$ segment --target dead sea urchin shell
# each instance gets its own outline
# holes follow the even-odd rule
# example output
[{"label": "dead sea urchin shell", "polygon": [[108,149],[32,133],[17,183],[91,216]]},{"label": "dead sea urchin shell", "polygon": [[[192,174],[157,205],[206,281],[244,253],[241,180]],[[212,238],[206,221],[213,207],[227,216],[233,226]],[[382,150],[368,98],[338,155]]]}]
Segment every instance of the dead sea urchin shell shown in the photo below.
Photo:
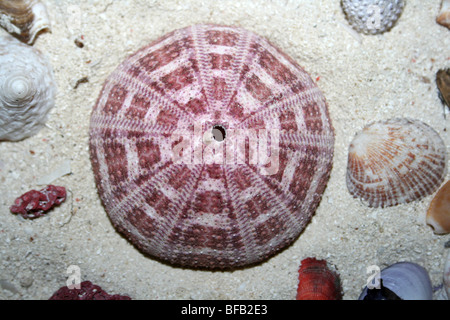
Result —
[{"label": "dead sea urchin shell", "polygon": [[334,145],[334,136],[325,98],[307,73],[295,62],[264,39],[241,28],[210,25],[195,25],[170,33],[138,51],[123,62],[107,79],[91,115],[90,136],[91,160],[99,195],[114,226],[145,253],[176,265],[209,268],[230,268],[252,264],[266,259],[291,243],[305,227],[318,205],[330,174]]},{"label": "dead sea urchin shell", "polygon": [[430,204],[429,208],[427,212],[426,223],[431,226],[436,234],[443,234],[450,233],[450,181],[448,181],[439,190],[435,196]]},{"label": "dead sea urchin shell", "polygon": [[442,183],[447,171],[447,157],[445,144],[437,132],[426,124],[418,120],[402,118],[397,118],[370,124],[354,137],[349,148],[347,173],[346,178],[348,190],[352,196],[362,198],[369,207],[386,207],[418,200],[434,192]]},{"label": "dead sea urchin shell", "polygon": [[5,37],[0,37],[0,140],[7,140],[16,141],[33,135],[38,132],[45,123],[48,113],[54,104],[54,98],[56,89],[54,84],[52,68],[46,58],[35,48],[28,46],[9,36]]},{"label": "dead sea urchin shell", "polygon": [[21,41],[32,45],[37,35],[42,31],[50,28],[50,23],[45,5],[40,0],[2,0],[0,3],[0,26]]},{"label": "dead sea urchin shell", "polygon": [[350,25],[358,32],[366,34],[380,34],[390,30],[399,18],[404,8],[404,0],[342,0],[341,3],[342,8]]},{"label": "dead sea urchin shell", "polygon": [[436,19],[436,22],[450,29],[450,0],[442,0],[441,9]]},{"label": "dead sea urchin shell", "polygon": [[296,300],[342,300],[342,290],[339,276],[333,269],[332,271],[325,260],[318,260],[314,258],[307,258],[302,261],[299,270],[299,284],[298,286]]}]

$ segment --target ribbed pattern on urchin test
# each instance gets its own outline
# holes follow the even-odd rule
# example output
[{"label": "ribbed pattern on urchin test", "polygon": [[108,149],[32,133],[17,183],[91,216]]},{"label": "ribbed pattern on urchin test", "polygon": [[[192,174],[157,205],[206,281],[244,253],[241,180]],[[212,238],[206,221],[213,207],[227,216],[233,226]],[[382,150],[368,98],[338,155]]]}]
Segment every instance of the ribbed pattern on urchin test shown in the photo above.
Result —
[{"label": "ribbed pattern on urchin test", "polygon": [[[292,242],[305,227],[318,205],[330,174],[334,144],[334,133],[329,117],[325,98],[307,73],[295,62],[263,38],[241,28],[212,25],[194,25],[168,34],[130,56],[106,80],[92,114],[90,130],[90,150],[95,179],[101,199],[114,226],[145,253],[177,265],[212,268],[231,268],[251,264],[264,260]],[[226,130],[224,145],[231,142],[230,131],[267,130],[269,135],[279,129],[278,169],[270,174],[261,174],[266,165],[244,161],[211,163],[207,161],[185,163],[174,160],[172,151],[177,142],[171,138],[174,133],[183,132],[194,140],[193,128],[199,123],[207,133],[217,124]],[[203,150],[211,140],[200,138]],[[216,146],[220,143],[212,140]]]},{"label": "ribbed pattern on urchin test", "polygon": [[442,139],[434,129],[419,120],[404,118],[395,118],[369,124],[361,131],[357,133],[349,147],[348,162],[346,179],[349,192],[355,197],[360,197],[369,207],[386,207],[418,200],[434,192],[442,182],[447,172],[447,158],[446,147]]}]

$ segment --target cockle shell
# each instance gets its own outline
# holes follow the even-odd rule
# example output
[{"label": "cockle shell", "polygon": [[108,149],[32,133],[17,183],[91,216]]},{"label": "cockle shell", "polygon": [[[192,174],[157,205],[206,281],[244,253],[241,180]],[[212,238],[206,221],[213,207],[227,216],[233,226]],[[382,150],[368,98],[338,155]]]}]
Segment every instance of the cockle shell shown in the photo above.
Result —
[{"label": "cockle shell", "polygon": [[[395,300],[399,299],[404,300],[432,300],[433,294],[431,282],[430,278],[426,269],[416,263],[408,262],[398,262],[382,270],[380,276],[381,282],[378,288],[369,289],[365,286],[358,300]],[[383,288],[387,288],[389,290],[383,290]]]},{"label": "cockle shell", "polygon": [[450,29],[450,0],[442,0],[441,9],[436,19],[436,22]]},{"label": "cockle shell", "polygon": [[404,8],[404,0],[342,0],[341,3],[342,8],[350,25],[358,32],[366,34],[379,34],[390,30],[399,18]]},{"label": "cockle shell", "polygon": [[0,3],[0,26],[21,41],[31,45],[33,44],[37,35],[42,31],[50,28],[50,23],[45,5],[40,0],[2,0]]},{"label": "cockle shell", "polygon": [[442,183],[447,171],[447,159],[446,146],[437,132],[426,124],[418,120],[403,118],[397,118],[370,124],[355,136],[349,147],[348,162],[346,180],[349,192],[355,197],[359,197],[370,207],[386,207],[418,200],[434,192]]},{"label": "cockle shell", "polygon": [[35,48],[28,46],[9,36],[4,37],[0,37],[0,140],[7,140],[16,141],[33,135],[38,132],[45,123],[49,110],[54,106],[55,87],[52,69],[47,59]]},{"label": "cockle shell", "polygon": [[422,121],[404,118],[396,118],[370,124],[355,136],[349,147],[347,171],[347,188],[352,196],[360,198],[370,207],[386,207],[418,200],[432,193],[440,186],[447,172],[447,154],[445,145],[442,139],[436,131]]},{"label": "cockle shell", "polygon": [[[328,114],[326,99],[307,73],[293,60],[260,36],[240,28],[214,25],[196,25],[169,33],[129,57],[107,79],[92,113],[90,129],[90,148],[92,165],[99,194],[113,225],[145,253],[176,265],[210,268],[230,268],[252,264],[266,259],[294,241],[309,221],[318,205],[330,174],[334,145],[334,133]],[[267,156],[270,144],[270,161],[265,161]]]},{"label": "cockle shell", "polygon": [[331,269],[326,260],[318,260],[315,258],[307,258],[302,261],[299,270],[299,282],[297,292],[296,300],[342,300],[342,290],[339,276],[336,271]]},{"label": "cockle shell", "polygon": [[436,234],[443,234],[450,233],[450,181],[448,181],[439,190],[433,199],[428,209],[426,219],[426,223],[431,226]]}]

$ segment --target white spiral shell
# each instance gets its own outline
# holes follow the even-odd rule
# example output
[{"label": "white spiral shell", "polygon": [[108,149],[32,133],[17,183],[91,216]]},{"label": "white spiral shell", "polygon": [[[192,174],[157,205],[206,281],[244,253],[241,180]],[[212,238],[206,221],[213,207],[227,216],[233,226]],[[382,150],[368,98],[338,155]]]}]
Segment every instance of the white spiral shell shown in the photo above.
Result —
[{"label": "white spiral shell", "polygon": [[4,140],[17,141],[30,136],[38,132],[45,123],[48,113],[54,104],[54,99],[56,90],[51,66],[45,57],[35,48],[28,46],[9,36],[5,37],[0,37],[0,140]]},{"label": "white spiral shell", "polygon": [[442,183],[447,171],[447,158],[446,147],[442,139],[436,131],[426,124],[418,120],[403,118],[395,118],[389,120],[371,123],[355,136],[349,148],[347,174],[346,179],[349,192],[355,197],[361,198],[370,207],[386,207],[418,200],[433,193]]},{"label": "white spiral shell", "polygon": [[342,8],[350,25],[358,32],[366,34],[380,34],[390,30],[395,24],[402,12],[404,7],[404,0],[342,0],[341,3]]}]

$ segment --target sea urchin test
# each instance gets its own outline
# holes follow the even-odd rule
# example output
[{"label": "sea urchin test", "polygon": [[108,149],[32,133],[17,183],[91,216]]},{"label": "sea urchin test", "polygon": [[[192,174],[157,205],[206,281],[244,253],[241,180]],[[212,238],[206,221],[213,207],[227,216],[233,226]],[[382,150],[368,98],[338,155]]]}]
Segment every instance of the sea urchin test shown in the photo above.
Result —
[{"label": "sea urchin test", "polygon": [[196,25],[171,32],[128,57],[106,80],[91,116],[90,133],[90,155],[98,192],[113,225],[142,252],[175,265],[214,269],[234,268],[263,261],[294,241],[305,227],[318,206],[329,178],[333,158],[334,134],[324,96],[302,67],[262,37],[241,28],[212,25]]}]

